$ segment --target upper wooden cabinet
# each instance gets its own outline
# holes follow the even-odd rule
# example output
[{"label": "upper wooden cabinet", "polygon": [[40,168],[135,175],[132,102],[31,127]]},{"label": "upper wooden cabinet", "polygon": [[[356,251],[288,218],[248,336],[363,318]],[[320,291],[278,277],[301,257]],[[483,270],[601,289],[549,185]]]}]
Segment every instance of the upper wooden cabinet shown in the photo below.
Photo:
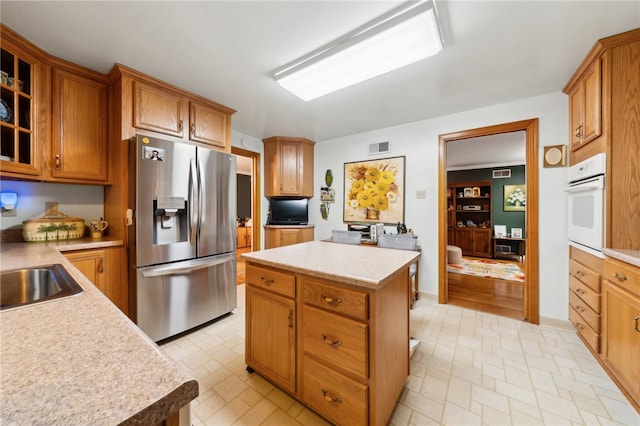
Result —
[{"label": "upper wooden cabinet", "polygon": [[314,190],[313,183],[314,142],[304,138],[272,137],[263,140],[264,146],[265,178],[265,197],[283,196],[313,197]]},{"label": "upper wooden cabinet", "polygon": [[124,75],[129,79],[123,89],[128,91],[128,85],[132,84],[133,112],[133,128],[145,130],[199,143],[210,145],[220,150],[229,152],[231,145],[231,115],[236,111],[149,77],[117,64],[111,72],[112,76]]},{"label": "upper wooden cabinet", "polygon": [[46,101],[43,97],[45,92],[45,76],[43,59],[40,55],[44,53],[3,25],[0,27],[1,42],[0,65],[1,76],[0,81],[0,176],[36,180],[42,177],[42,147],[44,143],[42,135],[45,130],[45,110]]},{"label": "upper wooden cabinet", "polygon": [[[640,28],[598,40],[564,89],[570,100],[570,114],[572,126],[581,119],[584,126],[580,129],[576,127],[571,129],[570,143],[571,147],[569,162],[573,165],[598,153],[606,153],[607,165],[605,184],[605,247],[636,250],[640,249],[640,227],[636,225],[640,205],[637,197],[638,167],[640,160],[640,115],[638,111],[640,100]],[[582,140],[576,139],[575,129],[579,130]]]},{"label": "upper wooden cabinet", "polygon": [[601,78],[601,61],[599,57],[590,65],[583,76],[575,85],[574,89],[569,93],[570,105],[570,149],[575,150],[592,141],[602,134],[602,106],[601,89],[602,85]]},{"label": "upper wooden cabinet", "polygon": [[61,70],[53,68],[53,117],[52,124],[53,130],[50,161],[50,167],[47,167],[47,180],[52,181],[98,183],[107,183],[107,87],[104,76],[100,79],[88,77],[89,72]]}]

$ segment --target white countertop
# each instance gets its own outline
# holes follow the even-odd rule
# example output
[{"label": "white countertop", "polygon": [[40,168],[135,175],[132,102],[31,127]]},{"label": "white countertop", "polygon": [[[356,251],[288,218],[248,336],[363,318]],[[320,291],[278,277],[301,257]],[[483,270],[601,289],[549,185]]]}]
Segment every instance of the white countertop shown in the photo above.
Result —
[{"label": "white countertop", "polygon": [[633,265],[640,268],[640,250],[619,249],[603,248],[603,253],[607,256]]},{"label": "white countertop", "polygon": [[304,243],[247,253],[242,255],[246,260],[267,266],[275,267],[322,278],[339,281],[348,284],[375,289],[382,286],[398,271],[417,261],[420,256],[420,252],[381,248],[373,246],[343,244],[321,241],[313,241]]},{"label": "white countertop", "polygon": [[0,252],[0,270],[6,270],[58,263],[63,265],[83,288],[83,292],[72,296],[0,311],[0,424],[99,425],[132,424],[156,424],[188,403],[198,395],[198,383],[161,352],[157,346],[58,251],[121,245],[121,241],[72,240],[65,242],[35,243],[3,243]]}]

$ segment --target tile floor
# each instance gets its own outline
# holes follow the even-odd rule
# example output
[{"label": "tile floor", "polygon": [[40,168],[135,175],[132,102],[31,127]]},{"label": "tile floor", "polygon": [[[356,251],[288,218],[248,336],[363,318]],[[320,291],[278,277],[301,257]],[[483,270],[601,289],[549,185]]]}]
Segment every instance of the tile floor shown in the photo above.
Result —
[{"label": "tile floor", "polygon": [[[435,301],[420,299],[411,312],[411,332],[421,343],[411,361],[411,373],[389,425],[640,425],[640,417],[572,330],[531,324],[449,305],[438,305]],[[244,305],[245,285],[238,285],[238,309],[231,314],[202,328],[161,345],[162,350],[185,368],[200,382],[200,396],[192,402],[191,423],[196,426],[254,425],[328,425],[321,418],[257,375],[246,373],[244,361]]]}]

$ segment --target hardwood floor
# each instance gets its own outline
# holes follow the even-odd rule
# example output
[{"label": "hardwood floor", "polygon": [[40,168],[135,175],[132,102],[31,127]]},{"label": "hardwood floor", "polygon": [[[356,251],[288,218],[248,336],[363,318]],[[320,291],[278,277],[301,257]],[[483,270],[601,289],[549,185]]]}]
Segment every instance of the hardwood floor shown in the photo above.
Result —
[{"label": "hardwood floor", "polygon": [[[448,273],[448,303],[453,305],[481,311],[519,320],[524,320],[524,283],[520,282],[458,274]],[[492,259],[497,262],[504,263],[515,263],[524,271],[524,264],[517,262]]]},{"label": "hardwood floor", "polygon": [[245,262],[241,255],[241,254],[251,252],[250,246],[245,248],[239,248],[237,251],[237,285],[245,284],[246,276],[245,271],[246,267],[245,266]]}]

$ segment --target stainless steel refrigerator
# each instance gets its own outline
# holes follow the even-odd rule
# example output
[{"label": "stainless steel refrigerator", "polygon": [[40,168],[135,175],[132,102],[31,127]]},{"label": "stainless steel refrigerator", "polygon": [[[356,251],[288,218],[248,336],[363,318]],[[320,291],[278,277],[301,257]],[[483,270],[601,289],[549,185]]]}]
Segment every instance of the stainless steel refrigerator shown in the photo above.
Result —
[{"label": "stainless steel refrigerator", "polygon": [[236,160],[232,155],[189,144],[138,135],[130,145],[130,174],[132,178],[129,205],[132,211],[129,242],[131,267],[130,278],[135,282],[136,323],[154,341],[163,340],[228,313],[237,307],[236,282]]}]

